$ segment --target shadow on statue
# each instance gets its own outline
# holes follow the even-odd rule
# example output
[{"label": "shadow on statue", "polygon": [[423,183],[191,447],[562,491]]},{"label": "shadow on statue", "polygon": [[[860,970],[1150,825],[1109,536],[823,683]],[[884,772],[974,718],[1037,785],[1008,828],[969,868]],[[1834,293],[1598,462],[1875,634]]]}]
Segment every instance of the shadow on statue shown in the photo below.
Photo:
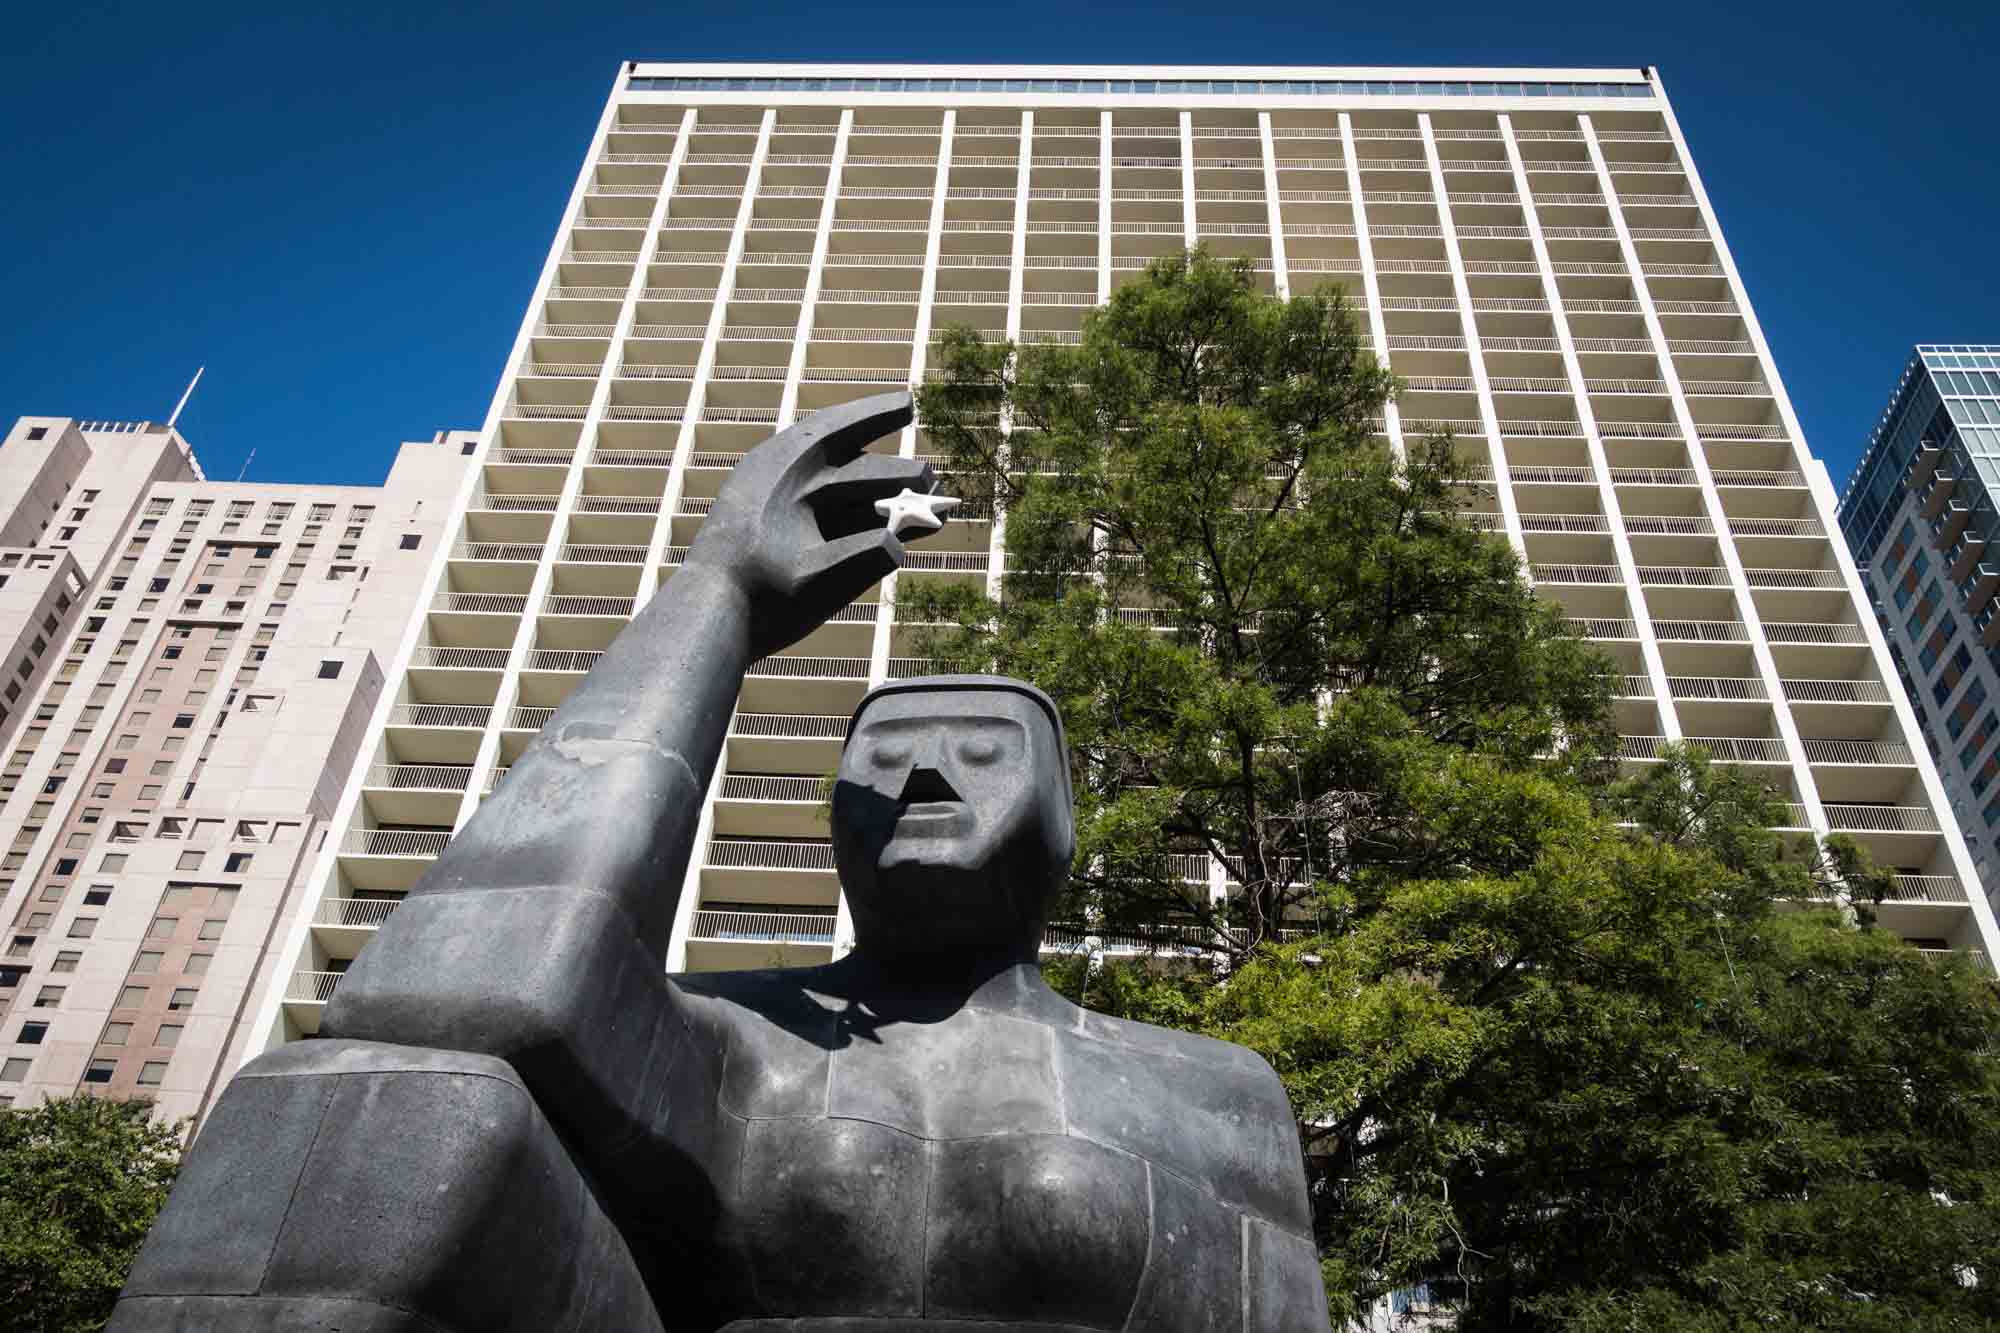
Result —
[{"label": "shadow on statue", "polygon": [[857,943],[826,967],[667,975],[663,963],[702,807],[747,666],[803,637],[900,564],[904,548],[876,502],[933,482],[927,465],[865,449],[912,419],[908,393],[827,410],[755,448],[735,469],[683,565],[586,678],[344,976],[315,1039],[285,1046],[245,1067],[218,1103],[132,1273],[110,1330],[727,1330],[731,1333],[1068,1333],[1071,1329],[1299,1333],[1328,1327],[1297,1137],[1279,1080],[1257,1056],[1229,1044],[1084,1012],[1041,979],[1037,947],[1075,846],[1067,752],[1055,705],[1032,685],[994,677],[932,677],[882,685],[856,709],[832,796],[832,844]]}]

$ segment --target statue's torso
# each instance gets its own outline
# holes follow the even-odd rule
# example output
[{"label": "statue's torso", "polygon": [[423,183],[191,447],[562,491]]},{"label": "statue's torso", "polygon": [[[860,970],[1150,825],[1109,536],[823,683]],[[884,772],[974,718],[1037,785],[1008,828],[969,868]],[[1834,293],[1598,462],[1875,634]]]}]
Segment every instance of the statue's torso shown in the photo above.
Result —
[{"label": "statue's torso", "polygon": [[689,1140],[717,1193],[718,1308],[732,1333],[831,1329],[896,1330],[951,1329],[974,1323],[1024,1330],[1309,1330],[1326,1326],[1290,1114],[1274,1074],[1250,1052],[1226,1044],[1086,1013],[1049,992],[1030,968],[953,1012],[926,1012],[923,996],[903,997],[889,1019],[859,1000],[839,964],[835,968],[675,977],[715,1089],[713,1115]]}]

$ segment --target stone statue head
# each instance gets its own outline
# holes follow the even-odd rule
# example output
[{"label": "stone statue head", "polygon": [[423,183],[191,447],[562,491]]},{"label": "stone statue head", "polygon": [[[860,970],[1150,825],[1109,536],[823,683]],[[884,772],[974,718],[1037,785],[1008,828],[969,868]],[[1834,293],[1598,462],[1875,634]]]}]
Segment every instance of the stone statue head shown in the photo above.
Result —
[{"label": "stone statue head", "polygon": [[1064,882],[1076,844],[1067,750],[1057,709],[1047,695],[1023,681],[991,676],[937,676],[890,682],[868,693],[854,714],[832,798],[833,851],[862,949],[872,955],[951,962],[1007,955],[1021,961],[1033,960],[1052,899]]}]

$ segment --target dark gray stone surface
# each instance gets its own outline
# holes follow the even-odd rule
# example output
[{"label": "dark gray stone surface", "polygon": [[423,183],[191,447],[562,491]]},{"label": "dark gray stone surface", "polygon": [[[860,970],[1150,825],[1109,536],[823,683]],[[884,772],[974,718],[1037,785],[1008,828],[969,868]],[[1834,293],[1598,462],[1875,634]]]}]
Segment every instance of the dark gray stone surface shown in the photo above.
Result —
[{"label": "dark gray stone surface", "polygon": [[1276,1075],[1247,1050],[1082,1012],[1046,987],[1035,958],[1075,844],[1066,752],[1054,706],[1032,686],[983,676],[899,681],[872,692],[857,712],[831,801],[836,861],[858,934],[854,953],[823,968],[667,976],[661,966],[700,811],[746,665],[814,628],[901,561],[902,545],[874,519],[874,500],[930,481],[924,465],[862,450],[909,419],[908,395],[889,395],[821,413],[765,443],[739,463],[682,567],[577,689],[343,979],[315,1041],[284,1048],[246,1067],[218,1105],[112,1319],[114,1333],[173,1329],[726,1330],[730,1333],[1311,1332],[1327,1328],[1296,1136]]}]

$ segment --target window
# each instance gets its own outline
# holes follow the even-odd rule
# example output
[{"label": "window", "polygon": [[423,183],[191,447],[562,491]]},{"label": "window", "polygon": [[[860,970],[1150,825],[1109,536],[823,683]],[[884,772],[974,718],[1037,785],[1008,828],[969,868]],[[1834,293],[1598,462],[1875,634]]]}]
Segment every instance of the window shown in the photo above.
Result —
[{"label": "window", "polygon": [[127,1044],[133,1026],[130,1022],[107,1023],[99,1044],[121,1046]]},{"label": "window", "polygon": [[192,713],[178,713],[171,726],[176,729],[187,729],[193,726],[196,716]]},{"label": "window", "polygon": [[318,679],[337,679],[340,673],[342,663],[336,660],[324,660],[319,664]]},{"label": "window", "polygon": [[465,456],[470,456],[476,451],[476,441],[466,441],[461,448],[461,454]]},{"label": "window", "polygon": [[199,938],[204,941],[218,941],[222,936],[226,923],[220,920],[207,920],[202,923],[199,932]]},{"label": "window", "polygon": [[233,852],[228,854],[224,867],[225,873],[242,873],[248,871],[253,861],[253,854],[245,852]]},{"label": "window", "polygon": [[48,433],[48,428],[44,426],[29,427],[26,436],[27,441],[38,441],[44,439]]},{"label": "window", "polygon": [[421,541],[421,534],[402,534],[399,540],[399,549],[406,550],[414,550],[419,549]]},{"label": "window", "polygon": [[122,990],[114,1007],[119,1008],[138,1008],[143,1007],[148,991],[146,987],[140,986],[126,986]]},{"label": "window", "polygon": [[69,938],[80,939],[86,939],[92,937],[97,922],[96,918],[79,917],[72,920],[67,934]]},{"label": "window", "polygon": [[47,1022],[29,1022],[22,1025],[18,1038],[19,1043],[36,1045],[41,1044],[47,1034],[48,1026]]},{"label": "window", "polygon": [[159,1086],[163,1081],[168,1065],[166,1061],[149,1061],[142,1064],[137,1081],[140,1086]]},{"label": "window", "polygon": [[113,1059],[95,1059],[90,1062],[83,1076],[83,1081],[87,1083],[110,1083],[117,1064]]},{"label": "window", "polygon": [[165,954],[158,951],[141,951],[136,957],[132,969],[134,973],[145,974],[158,973]]},{"label": "window", "polygon": [[151,938],[170,938],[173,934],[177,925],[177,918],[169,916],[158,916],[150,924],[148,933]]},{"label": "window", "polygon": [[81,951],[64,951],[57,954],[51,965],[50,971],[57,973],[73,973],[81,959]]},{"label": "window", "polygon": [[196,988],[177,988],[172,991],[168,1007],[169,1012],[177,1012],[191,1008],[197,994]]},{"label": "window", "polygon": [[15,1056],[0,1063],[0,1082],[18,1083],[26,1078],[31,1064],[31,1059]]},{"label": "window", "polygon": [[178,1024],[162,1024],[157,1032],[154,1043],[155,1047],[168,1048],[175,1048],[184,1029],[184,1025]]},{"label": "window", "polygon": [[111,891],[109,886],[94,885],[87,890],[84,896],[84,905],[91,906],[100,906],[108,903]]},{"label": "window", "polygon": [[181,870],[198,870],[201,866],[204,855],[201,851],[186,851],[181,853],[177,863],[177,868]]},{"label": "window", "polygon": [[198,953],[190,955],[183,969],[184,973],[188,975],[202,975],[206,973],[212,958],[211,954]]},{"label": "window", "polygon": [[34,1002],[34,1007],[41,1008],[50,1008],[58,1006],[66,992],[66,986],[42,986],[39,991]]},{"label": "window", "polygon": [[79,859],[66,857],[56,861],[53,873],[59,876],[67,876],[72,874],[76,871]]}]

